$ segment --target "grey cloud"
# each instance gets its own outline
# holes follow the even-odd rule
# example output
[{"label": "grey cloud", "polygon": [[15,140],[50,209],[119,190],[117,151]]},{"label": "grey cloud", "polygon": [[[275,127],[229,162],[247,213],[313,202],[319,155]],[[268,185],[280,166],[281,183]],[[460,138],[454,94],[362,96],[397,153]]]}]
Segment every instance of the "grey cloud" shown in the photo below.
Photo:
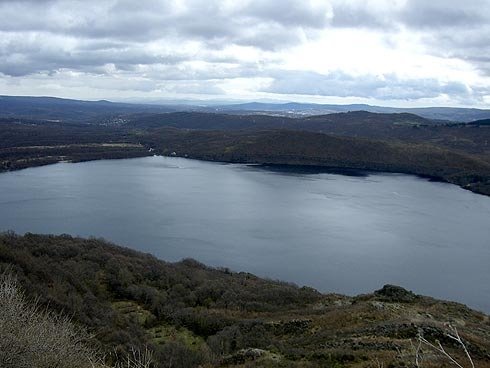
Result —
[{"label": "grey cloud", "polygon": [[366,0],[362,1],[355,1],[333,0],[333,12],[332,25],[340,27],[351,27],[356,28],[363,27],[379,29],[389,29],[404,26],[414,30],[420,29],[422,30],[448,28],[476,28],[482,25],[488,24],[490,17],[490,2],[482,0],[470,0],[466,1],[456,0],[407,0],[402,2],[394,0],[386,0],[379,2]]},{"label": "grey cloud", "polygon": [[487,22],[490,18],[488,2],[471,0],[463,2],[459,0],[409,0],[401,10],[398,15],[401,22],[411,27],[418,28],[445,28],[468,27],[476,27]]},{"label": "grey cloud", "polygon": [[185,82],[169,85],[163,88],[169,92],[179,94],[189,94],[212,95],[224,95],[225,91],[221,88],[213,81],[185,81]]},{"label": "grey cloud", "polygon": [[[100,73],[109,62],[122,70],[132,70],[138,65],[178,64],[187,60],[201,60],[225,63],[230,61],[219,61],[217,57],[208,55],[204,48],[218,52],[231,45],[249,46],[260,49],[273,51],[299,43],[329,22],[329,3],[300,0],[284,0],[279,4],[274,1],[245,1],[244,5],[229,6],[224,2],[216,0],[203,1],[197,0],[187,0],[177,7],[173,1],[148,0],[142,3],[128,0],[101,1],[91,0],[64,1],[60,0],[39,1],[0,1],[0,72],[7,75],[19,76],[40,72],[53,72],[60,69],[69,69]],[[180,44],[195,40],[201,45],[198,50],[174,53]],[[167,52],[162,55],[148,47],[151,43],[162,44],[171,42]]]},{"label": "grey cloud", "polygon": [[[261,63],[244,62],[230,55],[223,55],[218,52],[204,51],[196,55],[178,51],[173,52],[151,51],[146,44],[113,42],[109,41],[77,41],[74,46],[68,48],[63,44],[74,41],[42,34],[35,34],[30,37],[18,34],[2,36],[0,31],[0,73],[12,76],[20,76],[37,73],[48,73],[63,69],[99,74],[131,72],[146,75],[157,80],[210,79],[221,79],[253,76],[261,67]],[[195,61],[199,61],[203,67],[197,68],[191,64]],[[108,64],[112,69],[108,71]]]},{"label": "grey cloud", "polygon": [[206,65],[206,68],[197,69],[193,67],[186,62],[176,65],[156,65],[150,66],[144,70],[139,70],[138,72],[142,73],[147,77],[155,80],[168,81],[182,81],[189,80],[196,81],[215,80],[220,80],[240,78],[252,78],[263,74],[260,64],[252,63],[228,64],[220,64],[210,63]]},{"label": "grey cloud", "polygon": [[[284,34],[288,34],[291,28],[302,29],[320,29],[327,25],[328,17],[328,3],[318,3],[301,0],[285,0],[280,3],[281,10],[278,12],[278,3],[274,1],[254,1],[246,3],[246,6],[227,8],[224,2],[216,0],[203,1],[189,0],[185,2],[183,9],[173,6],[171,1],[148,1],[144,3],[120,0],[112,3],[89,0],[85,1],[54,1],[44,4],[34,2],[0,3],[0,31],[43,31],[90,38],[109,38],[119,40],[154,40],[169,36],[193,37],[212,40],[221,39],[225,42],[243,43],[242,34],[245,29],[247,35],[257,23],[270,23],[281,26]],[[266,37],[267,33],[261,32],[262,37]],[[292,37],[293,42],[297,39]]]},{"label": "grey cloud", "polygon": [[[265,50],[271,50],[273,51],[282,49],[286,45],[293,43],[300,43],[304,35],[300,30],[292,29],[294,30],[285,31],[282,27],[275,25],[269,25],[259,32],[246,33],[236,40],[236,44],[244,46],[255,46]],[[261,28],[263,26],[258,25],[257,28]]]},{"label": "grey cloud", "polygon": [[271,85],[267,88],[266,92],[282,94],[295,94],[329,96],[348,97],[374,98],[382,100],[410,100],[426,98],[434,98],[444,94],[459,98],[469,96],[470,90],[463,84],[458,82],[442,83],[434,79],[401,79],[394,75],[376,76],[371,75],[361,76],[352,76],[340,71],[324,75],[312,72],[282,71],[276,71]]},{"label": "grey cloud", "polygon": [[394,28],[396,25],[395,19],[389,14],[384,14],[383,12],[375,11],[371,8],[370,8],[368,3],[358,4],[351,4],[344,2],[339,2],[333,9],[333,15],[331,23],[333,27],[362,28],[385,29]]},{"label": "grey cloud", "polygon": [[317,3],[301,0],[283,0],[279,2],[275,1],[258,1],[249,3],[244,12],[250,16],[254,16],[261,19],[274,21],[283,25],[289,26],[305,26],[313,28],[322,28],[328,25],[331,16],[331,9],[328,2]]},{"label": "grey cloud", "polygon": [[462,60],[471,64],[476,68],[484,75],[490,76],[488,55],[490,55],[490,18],[488,23],[475,28],[470,27],[454,29],[438,29],[423,36],[422,40],[426,47],[428,53],[437,56],[447,58],[452,58]]},{"label": "grey cloud", "polygon": [[118,78],[108,75],[87,75],[82,79],[75,76],[67,75],[68,74],[62,71],[53,74],[51,77],[54,81],[59,81],[64,85],[69,87],[82,88],[90,87],[91,88],[100,90],[109,89],[113,91],[151,92],[158,90],[160,88],[160,84],[153,80],[139,77],[137,78]]},{"label": "grey cloud", "polygon": [[163,54],[153,53],[147,50],[144,45],[122,45],[110,43],[85,43],[80,47],[68,48],[64,45],[66,40],[44,35],[33,35],[29,37],[17,34],[9,39],[4,36],[4,42],[0,41],[0,72],[7,75],[18,76],[39,72],[47,72],[65,68],[82,71],[87,71],[108,64],[114,64],[124,70],[131,69],[133,65],[174,64],[187,60],[189,56],[181,54]]},{"label": "grey cloud", "polygon": [[136,1],[132,0],[101,1],[97,0],[2,0],[0,4],[0,74],[21,77],[38,73],[55,75],[66,70],[84,73],[103,81],[106,76],[117,89],[126,87],[126,83],[113,81],[112,74],[133,80],[134,89],[145,91],[161,90],[174,93],[223,93],[219,86],[219,80],[238,78],[271,77],[275,79],[266,92],[277,93],[389,99],[407,99],[430,98],[445,94],[459,98],[478,98],[489,91],[468,88],[462,83],[441,83],[434,79],[402,80],[393,75],[353,77],[341,72],[324,75],[306,72],[273,71],[257,62],[244,62],[237,56],[222,52],[232,45],[245,46],[261,50],[268,55],[301,43],[306,39],[316,37],[319,31],[329,28],[368,28],[382,35],[404,29],[420,36],[429,53],[441,57],[452,57],[472,63],[485,75],[490,75],[490,2],[471,0],[408,0],[404,2],[388,0],[381,7],[379,1],[357,0],[348,2],[343,0],[314,1],[300,0],[248,0],[227,2],[218,0],[188,0],[180,2],[155,0]]},{"label": "grey cloud", "polygon": [[372,6],[370,1],[359,1],[347,2],[334,0],[332,27],[369,28],[382,32],[386,35],[403,28],[420,36],[427,53],[441,57],[454,58],[464,60],[472,64],[485,75],[489,75],[489,64],[485,61],[480,61],[483,56],[490,54],[490,1],[478,0],[409,0],[397,3],[393,1],[386,0],[383,7]]}]

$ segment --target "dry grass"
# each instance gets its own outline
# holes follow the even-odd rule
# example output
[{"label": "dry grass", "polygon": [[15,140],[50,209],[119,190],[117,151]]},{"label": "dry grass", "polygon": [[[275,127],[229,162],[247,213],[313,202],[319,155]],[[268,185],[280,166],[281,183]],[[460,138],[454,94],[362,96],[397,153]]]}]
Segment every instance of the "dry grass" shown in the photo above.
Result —
[{"label": "dry grass", "polygon": [[[70,319],[40,307],[37,302],[28,302],[20,289],[14,276],[9,271],[0,275],[0,367],[9,368],[110,368],[103,363],[103,357],[95,350],[90,347],[90,336],[82,329],[75,326]],[[141,352],[134,350],[129,356],[119,359],[119,363],[112,368],[151,368],[152,357],[149,351]]]}]

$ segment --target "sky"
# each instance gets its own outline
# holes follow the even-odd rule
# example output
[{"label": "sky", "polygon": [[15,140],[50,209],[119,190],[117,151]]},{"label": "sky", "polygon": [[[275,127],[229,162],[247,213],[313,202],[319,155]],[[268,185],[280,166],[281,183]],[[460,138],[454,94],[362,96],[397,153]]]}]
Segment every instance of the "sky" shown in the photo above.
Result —
[{"label": "sky", "polygon": [[0,94],[13,95],[52,96],[90,100],[107,99],[116,101],[159,102],[174,100],[227,101],[290,101],[339,104],[356,103],[405,107],[430,106],[452,106],[490,108],[490,1],[486,0],[219,0],[71,0],[0,0]]}]

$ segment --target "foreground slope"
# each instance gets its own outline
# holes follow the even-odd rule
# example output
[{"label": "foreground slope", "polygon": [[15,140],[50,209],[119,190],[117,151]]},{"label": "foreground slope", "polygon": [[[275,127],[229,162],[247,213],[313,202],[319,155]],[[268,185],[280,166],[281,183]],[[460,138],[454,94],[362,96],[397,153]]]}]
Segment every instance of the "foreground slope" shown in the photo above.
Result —
[{"label": "foreground slope", "polygon": [[[259,278],[247,273],[235,273],[225,269],[212,269],[192,260],[172,264],[161,261],[151,256],[93,239],[82,239],[69,236],[18,235],[7,233],[0,235],[0,267],[15,273],[27,294],[56,311],[72,316],[75,322],[89,329],[102,349],[123,353],[133,348],[142,349],[146,346],[154,352],[157,367],[190,367],[197,366],[342,367],[413,366],[415,357],[414,345],[419,333],[433,343],[437,338],[456,359],[464,360],[464,352],[445,335],[445,323],[450,322],[457,327],[470,353],[478,367],[490,367],[490,324],[488,316],[471,310],[460,304],[440,301],[417,295],[395,286],[386,286],[375,293],[354,297],[319,293],[312,289]],[[450,367],[445,359],[428,348],[421,348],[422,367]]]}]

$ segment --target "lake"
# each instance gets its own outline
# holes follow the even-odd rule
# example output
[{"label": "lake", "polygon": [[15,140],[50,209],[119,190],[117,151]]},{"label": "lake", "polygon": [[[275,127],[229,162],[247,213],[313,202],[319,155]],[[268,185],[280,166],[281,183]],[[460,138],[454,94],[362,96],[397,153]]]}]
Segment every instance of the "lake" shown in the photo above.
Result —
[{"label": "lake", "polygon": [[387,283],[400,285],[421,294],[462,302],[477,309],[490,312],[490,198],[466,191],[456,186],[407,175],[378,173],[361,176],[348,176],[316,171],[271,169],[242,165],[224,164],[156,156],[134,159],[85,162],[76,164],[64,163],[0,174],[0,229],[19,232],[48,233],[103,237],[115,243],[150,253],[169,262],[191,257],[204,263],[314,287],[321,291],[354,294],[372,292]]}]

